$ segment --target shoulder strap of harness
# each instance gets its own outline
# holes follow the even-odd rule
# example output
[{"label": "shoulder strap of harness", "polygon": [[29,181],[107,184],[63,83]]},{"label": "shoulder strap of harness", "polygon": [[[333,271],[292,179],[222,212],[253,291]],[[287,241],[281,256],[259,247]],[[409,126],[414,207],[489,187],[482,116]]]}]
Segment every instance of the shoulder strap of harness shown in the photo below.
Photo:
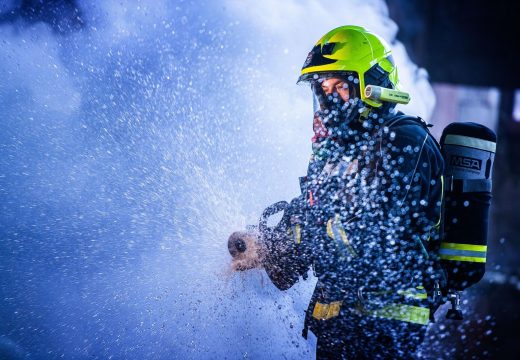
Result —
[{"label": "shoulder strap of harness", "polygon": [[[407,115],[399,111],[396,116],[383,123],[383,126],[391,127],[396,125],[398,123],[402,123],[415,124],[424,128],[429,136],[434,142],[439,150],[441,152],[441,147],[439,143],[428,129],[434,125],[429,124],[423,119],[417,116],[413,116]],[[433,284],[433,288],[427,288],[428,293],[431,293],[432,301],[430,316],[430,320],[434,320],[433,313],[434,315],[436,309],[440,306],[440,287],[444,287],[446,283],[446,275],[442,269],[438,269],[438,275],[441,277]],[[444,232],[444,198],[443,194],[441,200],[442,204],[439,225],[440,227],[438,231],[442,235]],[[429,255],[433,251],[439,251],[432,248],[428,248]]]},{"label": "shoulder strap of harness", "polygon": [[415,124],[424,128],[424,129],[437,146],[440,151],[441,146],[435,138],[430,132],[429,128],[433,126],[432,124],[428,124],[425,120],[417,116],[407,115],[399,111],[395,116],[389,119],[383,123],[383,127],[384,126],[389,128],[396,125],[396,124],[406,122],[410,124]]}]

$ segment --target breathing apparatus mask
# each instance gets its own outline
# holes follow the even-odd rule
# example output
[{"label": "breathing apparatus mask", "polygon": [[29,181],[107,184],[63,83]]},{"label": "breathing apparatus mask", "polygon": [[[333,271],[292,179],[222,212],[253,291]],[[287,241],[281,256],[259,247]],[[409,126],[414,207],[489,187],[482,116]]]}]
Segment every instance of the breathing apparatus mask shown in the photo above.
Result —
[{"label": "breathing apparatus mask", "polygon": [[313,96],[313,110],[314,116],[313,127],[314,133],[313,142],[319,142],[329,138],[341,138],[346,134],[351,123],[359,118],[366,108],[359,96],[359,80],[356,73],[351,72],[337,72],[325,74],[314,74],[309,77],[306,82],[310,84]]}]

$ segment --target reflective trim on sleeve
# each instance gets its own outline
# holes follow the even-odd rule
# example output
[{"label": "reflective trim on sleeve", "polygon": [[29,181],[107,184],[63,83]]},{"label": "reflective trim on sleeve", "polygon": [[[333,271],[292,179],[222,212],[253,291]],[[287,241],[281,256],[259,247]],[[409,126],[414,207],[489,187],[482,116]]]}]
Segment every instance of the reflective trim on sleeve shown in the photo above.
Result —
[{"label": "reflective trim on sleeve", "polygon": [[333,220],[331,218],[327,223],[326,227],[327,235],[334,240],[335,236],[332,229],[332,224]]},{"label": "reflective trim on sleeve", "polygon": [[459,135],[450,134],[445,137],[444,144],[451,145],[458,145],[477,149],[495,153],[496,151],[496,143],[491,141],[481,139],[472,137]]},{"label": "reflective trim on sleeve", "polygon": [[390,319],[407,322],[423,325],[427,325],[429,321],[430,310],[427,308],[417,306],[396,304],[393,304],[380,309],[373,311],[369,311],[368,314],[372,316]]},{"label": "reflective trim on sleeve", "polygon": [[345,245],[350,254],[354,257],[358,256],[349,241],[346,233],[344,229],[341,224],[341,221],[339,215],[336,215],[334,219],[329,219],[326,227],[327,235],[331,238],[335,240],[341,245]]},{"label": "reflective trim on sleeve", "polygon": [[398,290],[398,294],[404,296],[405,298],[414,299],[420,300],[427,299],[427,294],[426,290],[423,289],[425,288],[419,289],[409,288],[411,289],[405,290]]},{"label": "reflective trim on sleeve", "polygon": [[292,225],[292,229],[293,239],[296,244],[300,244],[301,242],[301,228],[300,224],[294,224],[296,225]]},{"label": "reflective trim on sleeve", "polygon": [[313,310],[312,316],[316,319],[321,320],[326,320],[338,316],[340,312],[341,304],[342,306],[342,301],[336,301],[329,304],[324,304],[317,302]]}]

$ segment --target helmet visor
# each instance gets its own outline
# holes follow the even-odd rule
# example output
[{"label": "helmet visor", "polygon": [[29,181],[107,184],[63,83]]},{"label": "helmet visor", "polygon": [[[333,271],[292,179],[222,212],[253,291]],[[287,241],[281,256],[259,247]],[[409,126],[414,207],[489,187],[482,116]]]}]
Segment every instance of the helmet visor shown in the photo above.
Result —
[{"label": "helmet visor", "polygon": [[318,73],[310,74],[302,79],[303,83],[309,84],[312,90],[313,106],[313,114],[315,119],[319,118],[324,126],[330,131],[339,126],[350,123],[354,118],[359,117],[359,110],[362,104],[359,98],[359,79],[356,72],[334,72],[330,73]]},{"label": "helmet visor", "polygon": [[333,109],[340,110],[344,105],[348,106],[359,100],[359,80],[356,73],[333,73],[331,74],[316,74],[311,78],[305,81],[311,87],[313,99],[313,108],[314,114],[317,112],[327,112]]}]

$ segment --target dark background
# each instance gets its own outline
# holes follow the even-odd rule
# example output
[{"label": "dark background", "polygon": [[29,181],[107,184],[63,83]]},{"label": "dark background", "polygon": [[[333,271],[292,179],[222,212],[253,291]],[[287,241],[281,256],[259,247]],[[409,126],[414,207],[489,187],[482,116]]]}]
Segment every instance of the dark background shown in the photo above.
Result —
[{"label": "dark background", "polygon": [[[520,206],[520,121],[513,119],[514,96],[516,90],[520,89],[520,74],[519,59],[520,32],[519,22],[520,6],[518,2],[504,1],[463,0],[459,1],[441,0],[409,1],[405,0],[387,0],[391,17],[399,26],[397,38],[404,43],[411,57],[419,66],[427,69],[433,84],[439,83],[465,87],[496,88],[500,91],[497,125],[498,141],[495,168],[491,214],[491,225],[488,242],[487,276],[478,284],[468,290],[466,295],[475,311],[469,318],[468,322],[458,326],[447,321],[441,323],[449,328],[447,336],[453,338],[445,344],[454,348],[453,358],[467,358],[518,359],[520,355],[520,266]],[[432,357],[439,353],[440,347],[432,347]],[[491,323],[491,327],[487,328],[486,323]],[[492,333],[485,334],[490,328]],[[466,337],[459,336],[465,333]]]}]

